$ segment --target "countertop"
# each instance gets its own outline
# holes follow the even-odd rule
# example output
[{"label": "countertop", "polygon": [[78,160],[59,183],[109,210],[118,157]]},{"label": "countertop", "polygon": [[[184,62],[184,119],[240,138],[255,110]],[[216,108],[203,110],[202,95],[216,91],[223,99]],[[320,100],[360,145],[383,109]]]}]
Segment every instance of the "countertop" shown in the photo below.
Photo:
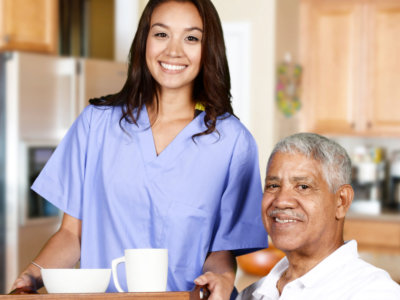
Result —
[{"label": "countertop", "polygon": [[388,210],[384,209],[379,213],[374,214],[362,213],[355,212],[350,210],[346,215],[346,219],[369,220],[374,221],[395,222],[399,222],[400,224],[400,211]]}]

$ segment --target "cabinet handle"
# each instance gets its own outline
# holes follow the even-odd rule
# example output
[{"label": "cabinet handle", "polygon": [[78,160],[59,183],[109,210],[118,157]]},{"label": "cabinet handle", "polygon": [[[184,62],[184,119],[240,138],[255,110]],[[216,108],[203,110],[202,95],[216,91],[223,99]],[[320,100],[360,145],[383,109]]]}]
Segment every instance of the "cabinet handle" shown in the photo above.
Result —
[{"label": "cabinet handle", "polygon": [[355,129],[355,123],[353,121],[351,124],[351,128],[354,129]]},{"label": "cabinet handle", "polygon": [[372,123],[373,122],[369,121],[367,123],[367,128],[370,129],[372,128]]}]

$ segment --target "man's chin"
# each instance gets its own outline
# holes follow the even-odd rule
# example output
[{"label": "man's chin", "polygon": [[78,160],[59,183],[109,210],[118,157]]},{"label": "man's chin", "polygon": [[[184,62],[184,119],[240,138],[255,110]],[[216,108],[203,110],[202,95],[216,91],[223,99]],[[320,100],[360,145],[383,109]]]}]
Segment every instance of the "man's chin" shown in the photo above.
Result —
[{"label": "man's chin", "polygon": [[299,248],[299,243],[298,243],[292,238],[288,236],[282,237],[278,237],[270,236],[272,241],[272,243],[275,247],[284,252],[287,254],[287,252],[293,251]]}]

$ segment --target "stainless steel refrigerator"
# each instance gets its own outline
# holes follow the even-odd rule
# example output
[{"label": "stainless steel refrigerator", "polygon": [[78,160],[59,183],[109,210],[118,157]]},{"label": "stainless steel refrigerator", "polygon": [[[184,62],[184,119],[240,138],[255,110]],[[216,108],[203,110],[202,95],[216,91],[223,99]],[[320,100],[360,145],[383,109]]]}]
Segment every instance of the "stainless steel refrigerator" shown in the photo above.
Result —
[{"label": "stainless steel refrigerator", "polygon": [[61,212],[29,189],[31,184],[72,123],[91,98],[118,92],[122,87],[126,79],[127,65],[111,61],[65,57],[18,52],[0,53],[0,293],[6,293],[17,276],[34,257],[49,237],[57,230],[60,223]]}]

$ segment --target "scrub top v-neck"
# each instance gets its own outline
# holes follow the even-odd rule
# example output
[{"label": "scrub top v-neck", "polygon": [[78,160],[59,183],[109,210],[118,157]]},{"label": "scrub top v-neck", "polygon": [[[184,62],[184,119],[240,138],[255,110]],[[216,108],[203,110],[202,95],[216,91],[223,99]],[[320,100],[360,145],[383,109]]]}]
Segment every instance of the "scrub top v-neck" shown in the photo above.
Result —
[{"label": "scrub top v-neck", "polygon": [[[112,259],[123,256],[125,248],[167,248],[169,255],[168,291],[190,291],[194,285],[193,280],[202,273],[202,269],[207,253],[212,251],[229,250],[244,252],[267,247],[267,237],[263,227],[260,213],[262,195],[257,148],[253,137],[234,116],[226,116],[217,122],[217,132],[192,139],[193,135],[205,130],[204,112],[194,118],[157,157],[146,108],[141,110],[137,125],[122,121],[120,127],[121,107],[98,107],[89,105],[76,120],[32,186],[35,191],[66,213],[82,221],[81,268],[110,268]],[[119,271],[120,281],[125,289],[125,273],[122,267]],[[116,291],[112,279],[107,292]]]},{"label": "scrub top v-neck", "polygon": [[185,144],[182,142],[193,135],[193,128],[191,128],[196,126],[195,119],[200,116],[198,115],[185,126],[174,138],[161,152],[157,154],[155,142],[153,132],[151,126],[147,109],[144,107],[141,111],[141,117],[142,121],[141,125],[145,128],[148,127],[148,130],[144,130],[143,134],[138,135],[138,143],[142,151],[143,155],[143,159],[148,163],[156,160],[161,161],[160,164],[168,161],[175,160],[183,149]]}]

